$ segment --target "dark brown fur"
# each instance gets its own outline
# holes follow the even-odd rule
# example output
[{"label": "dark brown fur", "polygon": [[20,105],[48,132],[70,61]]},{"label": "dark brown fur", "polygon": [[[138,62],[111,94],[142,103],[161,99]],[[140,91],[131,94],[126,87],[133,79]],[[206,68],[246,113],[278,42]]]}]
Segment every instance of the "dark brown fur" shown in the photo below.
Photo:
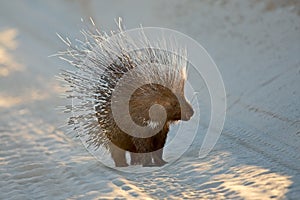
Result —
[{"label": "dark brown fur", "polygon": [[[193,110],[189,103],[185,99],[183,92],[183,88],[178,92],[180,92],[177,96],[169,89],[163,86],[156,84],[149,84],[143,86],[135,91],[130,100],[129,105],[129,111],[133,121],[140,126],[148,126],[144,123],[150,121],[149,110],[152,105],[158,104],[164,107],[167,114],[167,118],[161,130],[156,134],[150,137],[144,138],[139,138],[126,134],[115,125],[111,127],[118,137],[116,138],[111,138],[108,136],[111,142],[110,151],[116,166],[119,167],[128,166],[125,156],[125,152],[127,151],[131,152],[131,164],[134,165],[141,164],[144,166],[161,166],[166,163],[162,158],[163,152],[163,148],[165,144],[170,124],[179,120],[188,120],[193,114]],[[159,119],[160,112],[153,116],[158,119]]]},{"label": "dark brown fur", "polygon": [[[112,115],[111,102],[106,102],[105,106],[100,108],[96,107],[97,114],[107,115],[102,110],[109,113],[107,117],[112,120],[107,123],[102,123],[98,117],[100,126],[105,130],[107,130],[106,135],[110,141],[109,150],[114,161],[117,167],[123,167],[128,166],[125,155],[126,151],[130,152],[132,165],[142,164],[144,166],[161,166],[166,163],[163,159],[163,148],[166,142],[169,126],[174,122],[180,120],[188,121],[193,114],[193,110],[191,106],[184,97],[184,87],[185,81],[183,78],[178,85],[166,87],[158,84],[146,84],[137,89],[132,95],[129,104],[129,112],[132,119],[137,125],[146,127],[150,120],[163,123],[162,129],[157,131],[158,133],[150,137],[140,138],[132,136],[122,131],[117,125]],[[109,84],[111,88],[115,88],[115,81],[111,81],[111,79],[119,80],[128,70],[134,68],[135,66],[130,60],[128,56],[123,55],[123,57],[119,57],[119,59],[124,66],[119,66],[117,62],[110,65],[102,78],[104,80]],[[150,118],[149,113],[149,109],[156,104],[163,106],[167,115],[167,119],[164,121],[160,120],[161,113],[154,113],[154,119]],[[97,92],[101,93],[101,89]]]}]

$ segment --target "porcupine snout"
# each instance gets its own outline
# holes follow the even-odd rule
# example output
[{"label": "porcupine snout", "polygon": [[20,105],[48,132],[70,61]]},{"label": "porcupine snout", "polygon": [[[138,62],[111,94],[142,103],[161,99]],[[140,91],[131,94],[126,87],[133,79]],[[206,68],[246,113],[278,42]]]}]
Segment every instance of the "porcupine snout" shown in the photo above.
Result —
[{"label": "porcupine snout", "polygon": [[184,121],[188,121],[193,116],[194,112],[194,111],[192,107],[188,101],[187,101],[185,97],[182,97],[184,98],[179,99],[180,105],[180,114],[181,118],[180,119]]},{"label": "porcupine snout", "polygon": [[187,121],[193,116],[194,112],[193,108],[192,107],[185,97],[181,95],[177,95],[176,98],[174,94],[173,98],[169,99],[167,102],[167,107],[166,105],[168,116],[169,114],[168,119],[172,121],[177,121],[181,120],[183,121]]}]

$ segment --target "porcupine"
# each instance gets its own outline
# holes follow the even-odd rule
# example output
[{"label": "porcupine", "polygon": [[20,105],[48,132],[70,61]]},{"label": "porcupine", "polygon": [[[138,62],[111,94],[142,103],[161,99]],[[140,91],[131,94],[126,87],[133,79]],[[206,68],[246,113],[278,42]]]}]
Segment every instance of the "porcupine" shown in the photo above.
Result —
[{"label": "porcupine", "polygon": [[[63,58],[78,69],[76,72],[65,70],[59,75],[71,89],[67,91],[69,98],[78,99],[76,103],[65,107],[65,112],[73,112],[73,116],[69,120],[69,124],[80,130],[80,134],[88,138],[86,142],[96,148],[103,146],[108,149],[117,167],[123,167],[128,166],[125,155],[126,151],[130,152],[132,165],[142,164],[144,166],[163,166],[166,162],[162,159],[163,151],[170,125],[179,120],[188,121],[193,114],[193,109],[184,96],[184,86],[186,78],[186,61],[183,55],[186,53],[185,49],[177,47],[168,47],[169,43],[165,41],[160,41],[156,44],[151,44],[141,28],[140,32],[142,36],[140,41],[135,41],[126,34],[119,20],[119,30],[109,35],[105,32],[86,30],[82,30],[85,39],[80,46],[74,46],[68,38],[62,39],[69,47],[66,51],[57,53]],[[128,104],[128,110],[131,120],[137,125],[148,129],[136,135],[129,134],[120,128],[115,119],[112,106],[114,102]],[[130,96],[129,103],[122,99],[122,95],[138,85]],[[116,100],[112,100],[117,87],[121,80],[125,80],[118,95]],[[117,113],[118,117],[126,123],[128,119],[121,114]],[[175,54],[161,49],[172,48]],[[133,128],[129,131],[138,131]],[[133,51],[131,47],[136,47]]]}]

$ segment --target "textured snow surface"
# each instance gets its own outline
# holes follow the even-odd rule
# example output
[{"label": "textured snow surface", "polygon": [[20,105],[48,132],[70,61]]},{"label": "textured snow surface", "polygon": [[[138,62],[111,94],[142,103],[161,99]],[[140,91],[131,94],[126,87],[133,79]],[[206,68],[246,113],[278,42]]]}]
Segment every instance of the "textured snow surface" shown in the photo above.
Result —
[{"label": "textured snow surface", "polygon": [[[164,198],[207,199],[298,199],[300,195],[300,31],[300,7],[298,0],[250,1],[245,0],[211,1],[188,1],[184,0],[166,1],[55,1],[19,1],[13,0],[0,2],[0,199],[127,199],[160,199]],[[167,167],[149,174],[133,174],[120,172],[106,167],[89,154],[78,140],[74,140],[66,135],[66,130],[59,127],[64,124],[67,117],[54,109],[58,106],[65,104],[66,100],[59,97],[63,90],[54,77],[62,68],[67,69],[71,67],[55,58],[47,57],[66,48],[57,37],[56,32],[64,36],[79,37],[79,30],[82,26],[80,19],[93,17],[96,24],[107,31],[116,28],[113,19],[122,16],[128,29],[142,26],[158,26],[178,30],[192,37],[205,47],[218,66],[223,78],[227,94],[228,108],[224,131],[212,152],[206,157],[202,159],[197,158],[205,127],[201,128],[192,146],[178,161]],[[210,119],[204,113],[203,120]]]}]

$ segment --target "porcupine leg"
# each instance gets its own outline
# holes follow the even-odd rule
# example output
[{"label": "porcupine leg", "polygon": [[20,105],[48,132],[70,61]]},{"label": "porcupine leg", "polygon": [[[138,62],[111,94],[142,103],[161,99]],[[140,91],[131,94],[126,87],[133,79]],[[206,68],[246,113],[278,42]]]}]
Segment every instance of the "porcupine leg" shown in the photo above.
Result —
[{"label": "porcupine leg", "polygon": [[164,161],[162,157],[163,153],[163,149],[164,148],[160,149],[152,153],[152,155],[155,167],[156,166],[162,166],[168,163],[169,162]]},{"label": "porcupine leg", "polygon": [[145,167],[150,167],[157,166],[153,163],[152,156],[152,152],[151,152],[153,148],[152,138],[147,138],[145,143],[143,146],[144,150],[145,153],[141,155],[142,159],[142,166]]},{"label": "porcupine leg", "polygon": [[130,164],[133,165],[143,165],[144,167],[149,166],[153,166],[151,153],[141,154],[143,153],[130,153],[131,160]]},{"label": "porcupine leg", "polygon": [[153,137],[152,142],[153,142],[153,146],[158,150],[152,152],[153,161],[155,166],[162,166],[166,164],[167,162],[163,160],[162,155],[163,157],[163,149],[167,138],[167,134],[169,130],[168,127],[165,127],[163,130]]},{"label": "porcupine leg", "polygon": [[152,161],[152,153],[146,153],[142,155],[142,166],[145,167],[151,167],[155,166],[153,162]]},{"label": "porcupine leg", "polygon": [[133,165],[141,165],[142,163],[142,156],[141,158],[142,155],[138,153],[136,153],[130,152],[130,156],[131,160],[130,164]]},{"label": "porcupine leg", "polygon": [[127,167],[128,165],[126,161],[125,150],[122,149],[116,146],[117,145],[110,144],[109,148],[110,148],[111,157],[112,157],[115,163],[115,166],[118,167]]},{"label": "porcupine leg", "polygon": [[133,142],[134,142],[136,148],[136,152],[138,153],[131,153],[131,158],[134,162],[138,164],[142,164],[143,167],[149,167],[153,166],[152,158],[150,150],[151,148],[152,143],[150,138],[135,138]]}]

